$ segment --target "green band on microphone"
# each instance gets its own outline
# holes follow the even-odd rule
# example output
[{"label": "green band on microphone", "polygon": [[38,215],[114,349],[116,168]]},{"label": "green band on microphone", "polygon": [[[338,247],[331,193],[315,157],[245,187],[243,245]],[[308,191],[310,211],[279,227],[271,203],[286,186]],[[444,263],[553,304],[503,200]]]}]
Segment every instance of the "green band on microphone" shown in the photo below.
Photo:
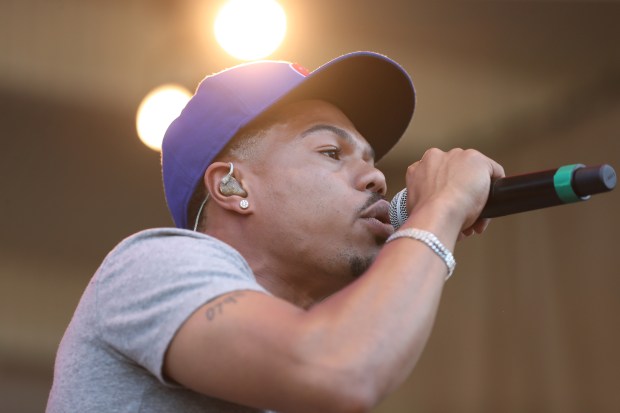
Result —
[{"label": "green band on microphone", "polygon": [[574,164],[572,165],[566,165],[558,168],[554,176],[554,187],[559,198],[565,203],[571,203],[583,200],[574,191],[571,183],[572,183],[573,174],[575,170],[585,166],[581,164]]}]

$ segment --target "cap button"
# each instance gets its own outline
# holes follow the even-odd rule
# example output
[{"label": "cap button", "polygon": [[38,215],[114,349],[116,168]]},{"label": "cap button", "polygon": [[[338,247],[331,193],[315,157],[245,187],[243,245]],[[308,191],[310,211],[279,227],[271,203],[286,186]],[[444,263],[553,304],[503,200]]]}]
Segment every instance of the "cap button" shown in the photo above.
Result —
[{"label": "cap button", "polygon": [[293,69],[305,77],[309,75],[310,73],[310,71],[301,65],[297,63],[292,63],[291,66]]}]

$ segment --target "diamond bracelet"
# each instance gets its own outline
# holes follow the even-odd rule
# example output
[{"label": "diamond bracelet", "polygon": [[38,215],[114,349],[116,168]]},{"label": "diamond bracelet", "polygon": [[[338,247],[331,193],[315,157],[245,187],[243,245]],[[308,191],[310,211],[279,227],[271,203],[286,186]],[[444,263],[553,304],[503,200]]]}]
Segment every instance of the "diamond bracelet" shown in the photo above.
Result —
[{"label": "diamond bracelet", "polygon": [[399,238],[411,238],[422,242],[425,244],[443,260],[448,269],[448,273],[445,278],[446,282],[453,274],[456,264],[453,254],[445,247],[433,233],[423,230],[415,228],[407,228],[405,229],[399,230],[392,234],[386,241],[387,243]]}]

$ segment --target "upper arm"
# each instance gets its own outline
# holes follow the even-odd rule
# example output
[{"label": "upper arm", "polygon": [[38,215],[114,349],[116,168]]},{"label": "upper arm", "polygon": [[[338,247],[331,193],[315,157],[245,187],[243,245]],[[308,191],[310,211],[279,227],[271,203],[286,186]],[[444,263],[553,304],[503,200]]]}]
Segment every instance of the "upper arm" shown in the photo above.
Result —
[{"label": "upper arm", "polygon": [[313,383],[321,379],[305,357],[309,352],[303,347],[309,344],[306,311],[277,298],[259,292],[247,291],[238,291],[223,295],[204,305],[192,314],[175,335],[165,356],[164,371],[169,378],[182,385],[200,393],[245,405],[282,410],[304,403],[309,406]]},{"label": "upper arm", "polygon": [[[333,383],[355,383],[349,374],[351,367],[359,370],[359,362],[348,356],[352,347],[343,344],[340,323],[333,324],[334,312],[318,311],[325,303],[307,311],[271,295],[256,283],[250,269],[237,252],[215,240],[177,230],[146,232],[129,240],[109,257],[99,271],[95,285],[97,308],[97,331],[103,341],[116,351],[149,371],[161,381],[169,379],[197,392],[236,403],[282,411],[328,411],[350,403],[346,392],[363,386],[341,386]],[[346,367],[342,367],[343,355],[347,356]]]}]

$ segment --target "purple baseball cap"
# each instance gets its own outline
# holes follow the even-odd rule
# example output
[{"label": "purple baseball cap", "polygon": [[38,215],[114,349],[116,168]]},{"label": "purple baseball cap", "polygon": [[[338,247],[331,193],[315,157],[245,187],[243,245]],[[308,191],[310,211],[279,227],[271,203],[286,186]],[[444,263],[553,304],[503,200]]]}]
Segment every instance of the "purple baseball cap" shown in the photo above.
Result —
[{"label": "purple baseball cap", "polygon": [[165,134],[162,146],[162,172],[166,201],[176,226],[180,228],[189,228],[187,210],[190,200],[206,169],[237,132],[265,111],[276,105],[309,99],[320,99],[334,104],[348,117],[373,148],[378,160],[389,151],[404,133],[412,117],[415,104],[415,91],[410,77],[400,65],[383,55],[371,52],[356,52],[341,56],[310,72],[297,64],[280,61],[260,61],[240,65],[206,77],[199,85],[195,93],[181,113],[171,124]]}]

